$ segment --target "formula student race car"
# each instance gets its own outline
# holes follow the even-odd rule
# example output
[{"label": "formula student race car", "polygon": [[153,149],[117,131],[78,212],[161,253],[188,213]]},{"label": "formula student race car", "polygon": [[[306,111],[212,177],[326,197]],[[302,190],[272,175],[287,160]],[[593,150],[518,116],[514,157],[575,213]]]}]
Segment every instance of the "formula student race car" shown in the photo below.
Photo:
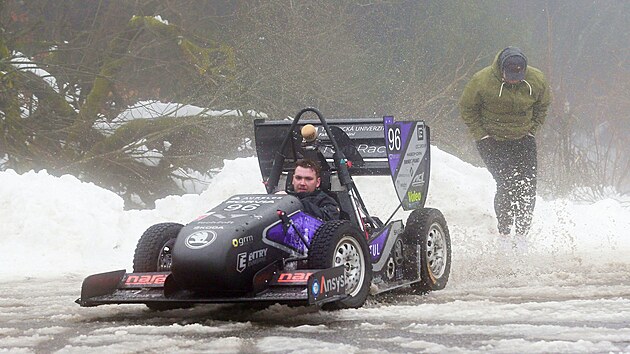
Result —
[{"label": "formula student race car", "polygon": [[[188,224],[162,223],[147,228],[137,244],[131,273],[122,270],[92,275],[84,280],[78,304],[86,307],[107,304],[140,303],[157,310],[190,306],[197,303],[224,303],[257,302],[323,306],[332,309],[362,307],[368,295],[405,287],[425,292],[444,288],[449,276],[451,264],[450,236],[445,219],[439,210],[424,207],[428,189],[430,168],[430,129],[421,121],[395,121],[393,117],[326,120],[315,108],[305,108],[291,121],[255,119],[256,154],[268,194],[234,195]],[[341,219],[326,222],[304,213],[300,199],[290,194],[277,193],[290,188],[296,160],[306,158],[318,160],[322,167],[320,188],[337,200],[340,206]],[[369,213],[352,176],[391,175],[400,204],[385,223]],[[404,225],[402,220],[391,220],[400,207],[412,211]],[[317,118],[301,118],[306,113]]]}]

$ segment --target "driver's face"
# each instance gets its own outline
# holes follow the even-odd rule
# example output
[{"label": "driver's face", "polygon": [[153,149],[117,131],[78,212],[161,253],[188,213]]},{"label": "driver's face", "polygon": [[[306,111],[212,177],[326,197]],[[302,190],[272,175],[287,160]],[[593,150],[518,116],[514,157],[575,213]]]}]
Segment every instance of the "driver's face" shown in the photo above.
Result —
[{"label": "driver's face", "polygon": [[305,168],[297,166],[294,172],[292,183],[295,192],[300,193],[309,193],[314,191],[320,184],[320,178],[316,177],[316,174],[314,170],[310,168]]}]

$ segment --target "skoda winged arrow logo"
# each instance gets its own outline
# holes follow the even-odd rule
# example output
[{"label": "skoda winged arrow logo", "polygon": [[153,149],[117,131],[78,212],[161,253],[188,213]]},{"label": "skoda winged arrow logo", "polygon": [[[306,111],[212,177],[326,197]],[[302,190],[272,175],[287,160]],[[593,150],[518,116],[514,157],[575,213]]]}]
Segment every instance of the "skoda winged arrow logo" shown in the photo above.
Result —
[{"label": "skoda winged arrow logo", "polygon": [[218,235],[212,230],[201,230],[203,231],[198,231],[191,234],[186,237],[185,242],[186,246],[191,249],[200,249],[205,247],[209,245],[215,241]]}]

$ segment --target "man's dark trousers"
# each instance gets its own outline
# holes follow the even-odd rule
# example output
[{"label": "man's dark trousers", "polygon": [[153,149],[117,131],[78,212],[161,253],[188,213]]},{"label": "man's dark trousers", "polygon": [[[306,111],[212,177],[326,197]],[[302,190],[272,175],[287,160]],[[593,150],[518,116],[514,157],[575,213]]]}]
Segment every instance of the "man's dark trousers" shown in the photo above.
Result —
[{"label": "man's dark trousers", "polygon": [[490,137],[477,142],[477,147],[483,160],[497,185],[497,191],[494,200],[494,206],[498,223],[498,229],[501,234],[509,234],[514,223],[516,234],[526,235],[530,228],[535,204],[537,164],[537,151],[535,138],[528,135],[520,139],[500,141]]}]

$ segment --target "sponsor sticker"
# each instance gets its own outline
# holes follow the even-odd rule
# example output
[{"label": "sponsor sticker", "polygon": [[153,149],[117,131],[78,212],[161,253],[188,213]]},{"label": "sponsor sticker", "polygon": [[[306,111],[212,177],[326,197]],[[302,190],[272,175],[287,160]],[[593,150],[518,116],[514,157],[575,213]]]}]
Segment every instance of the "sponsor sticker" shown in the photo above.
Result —
[{"label": "sponsor sticker", "polygon": [[412,187],[419,187],[424,186],[425,182],[424,176],[424,172],[423,172],[413,177],[411,184]]},{"label": "sponsor sticker", "polygon": [[244,253],[239,253],[237,256],[237,264],[236,268],[238,272],[242,272],[246,269],[247,265],[247,252],[242,252]]},{"label": "sponsor sticker", "polygon": [[422,194],[421,192],[409,191],[408,190],[407,195],[409,203],[411,203],[418,202],[422,200]]},{"label": "sponsor sticker", "polygon": [[247,268],[261,263],[265,261],[268,248],[257,250],[250,252],[242,252],[237,255],[237,261],[236,270],[239,272],[243,272]]},{"label": "sponsor sticker", "polygon": [[385,155],[386,153],[386,149],[384,145],[378,146],[372,146],[365,144],[359,144],[358,148],[357,146],[357,151],[359,151],[362,155],[367,154],[376,154]]},{"label": "sponsor sticker", "polygon": [[419,141],[424,140],[424,125],[417,124],[417,140]]},{"label": "sponsor sticker", "polygon": [[308,279],[314,272],[292,271],[293,272],[285,272],[278,274],[276,282],[279,283],[289,285],[303,285],[307,283]]},{"label": "sponsor sticker", "polygon": [[370,253],[373,259],[374,258],[378,258],[381,252],[380,251],[380,245],[377,243],[373,244],[370,244],[369,247]]},{"label": "sponsor sticker", "polygon": [[307,287],[310,291],[309,297],[311,301],[317,301],[334,296],[345,294],[347,285],[346,281],[345,272],[343,266],[339,266],[337,267],[323,270],[315,273],[309,278]]},{"label": "sponsor sticker", "polygon": [[[226,215],[219,213],[213,212],[209,212],[198,218],[196,221],[209,217],[212,217],[218,219],[233,219],[248,216],[248,214],[239,214],[233,213]],[[231,210],[226,210],[229,211],[233,211]]]},{"label": "sponsor sticker", "polygon": [[220,225],[200,225],[202,226],[197,226],[193,227],[193,230],[201,230],[220,229],[220,230],[224,229],[224,226]]},{"label": "sponsor sticker", "polygon": [[123,283],[123,287],[159,287],[163,286],[166,279],[169,273],[130,273],[125,276]]},{"label": "sponsor sticker", "polygon": [[216,240],[217,236],[216,232],[212,230],[202,230],[193,233],[187,236],[185,240],[185,244],[188,248],[193,249],[200,249],[208,246]]},{"label": "sponsor sticker", "polygon": [[320,287],[319,282],[316,280],[314,280],[311,289],[312,293],[314,297],[317,297],[319,295]]},{"label": "sponsor sticker", "polygon": [[242,238],[236,238],[232,239],[232,244],[234,248],[239,247],[249,243],[253,242],[254,238],[252,235],[248,235],[250,236],[240,237]]},{"label": "sponsor sticker", "polygon": [[216,220],[212,221],[198,221],[197,224],[204,225],[227,225],[234,224],[234,221],[230,220],[225,221],[221,220]]},{"label": "sponsor sticker", "polygon": [[345,274],[342,274],[334,277],[325,278],[322,274],[321,280],[320,295],[333,292],[334,293],[340,293],[343,287],[345,291]]},{"label": "sponsor sticker", "polygon": [[228,202],[235,201],[243,202],[246,201],[255,201],[260,203],[262,200],[269,201],[278,200],[283,198],[282,196],[268,195],[251,195],[249,196],[235,196],[229,199]]}]

